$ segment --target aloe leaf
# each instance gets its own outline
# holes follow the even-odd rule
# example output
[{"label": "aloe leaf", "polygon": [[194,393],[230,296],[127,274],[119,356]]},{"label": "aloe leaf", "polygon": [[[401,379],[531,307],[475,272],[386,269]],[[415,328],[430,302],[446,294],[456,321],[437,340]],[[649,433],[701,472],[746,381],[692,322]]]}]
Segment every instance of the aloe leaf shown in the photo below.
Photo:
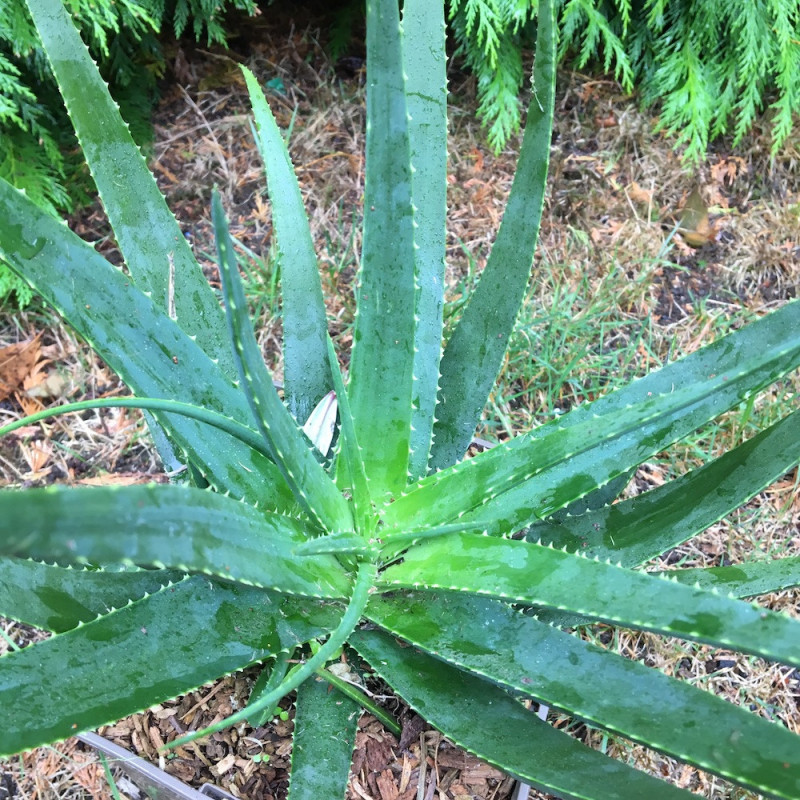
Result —
[{"label": "aloe leaf", "polygon": [[304,682],[298,689],[296,703],[291,764],[290,789],[291,800],[318,800],[322,798],[345,797],[360,711],[359,705],[333,688],[320,678],[312,677]]},{"label": "aloe leaf", "polygon": [[304,423],[318,402],[333,387],[326,349],[327,319],[314,246],[299,186],[285,142],[257,80],[247,67],[241,65],[253,110],[257,135],[256,142],[264,164],[272,207],[272,217],[281,264],[281,292],[283,316],[284,390],[289,410],[298,422]]},{"label": "aloe leaf", "polygon": [[[281,651],[270,666],[265,666],[262,670],[253,686],[247,705],[254,705],[265,694],[272,692],[286,677],[289,667],[290,658],[294,655],[286,651]],[[256,728],[267,724],[274,715],[277,708],[277,704],[266,707],[254,712],[248,717],[247,722],[251,727]]]},{"label": "aloe leaf", "polygon": [[194,484],[203,488],[208,486],[208,482],[198,473],[192,464],[184,464],[179,455],[177,446],[172,442],[164,429],[149,411],[143,409],[143,415],[152,439],[153,444],[160,458],[163,471],[169,473],[178,473],[184,469],[188,469]]},{"label": "aloe leaf", "polygon": [[230,379],[235,375],[231,353],[226,341],[224,321],[219,304],[133,139],[61,0],[27,0],[27,4],[44,46],[44,51],[52,68],[125,261],[137,285],[190,336],[195,337],[199,345]]},{"label": "aloe leaf", "polygon": [[440,389],[431,460],[431,469],[444,469],[462,458],[470,442],[498,373],[529,281],[542,213],[549,161],[556,77],[556,36],[553,0],[541,0],[538,12],[536,53],[532,85],[533,92],[516,172],[502,222],[479,283],[466,305],[463,315],[445,349],[441,364]]},{"label": "aloe leaf", "polygon": [[184,577],[183,572],[166,570],[146,570],[108,571],[55,566],[34,561],[11,558],[0,558],[0,615],[47,631],[60,632],[72,629],[82,622],[88,622],[116,607],[120,607],[132,599],[138,599]]},{"label": "aloe leaf", "polygon": [[[0,254],[82,336],[135,393],[147,397],[164,397],[221,412],[245,425],[252,422],[252,415],[245,399],[204,352],[122,274],[59,221],[39,209],[26,197],[0,178],[0,218],[14,221],[0,226]],[[158,418],[212,486],[286,511],[295,508],[294,496],[275,465],[246,445],[210,429],[207,425],[179,416],[158,413]]]},{"label": "aloe leaf", "polygon": [[3,708],[3,724],[0,728],[0,755],[8,755],[87,731],[192,690],[205,683],[322,635],[335,626],[339,616],[336,609],[304,598],[292,599],[271,592],[194,576],[79,627],[0,658],[0,702]]},{"label": "aloe leaf", "polygon": [[[403,531],[399,533],[391,531],[380,531],[383,538],[378,541],[382,546],[380,550],[381,559],[386,563],[392,560],[410,546],[435,538],[454,533],[461,533],[471,530],[460,523],[455,523],[409,531]],[[480,532],[479,528],[469,532]]]},{"label": "aloe leaf", "polygon": [[396,0],[369,0],[367,7],[367,53],[368,69],[365,196],[362,259],[356,290],[357,305],[351,357],[349,390],[353,417],[366,471],[370,478],[372,499],[380,503],[387,492],[396,494],[406,485],[410,443],[415,308],[414,241],[411,194],[411,169],[398,7]]},{"label": "aloe leaf", "polygon": [[289,671],[286,678],[273,690],[264,694],[245,708],[220,721],[176,739],[169,744],[170,749],[181,746],[202,737],[207,736],[237,724],[263,709],[272,706],[289,693],[295,690],[336,655],[360,620],[367,603],[369,595],[372,590],[377,566],[363,560],[359,565],[349,602],[337,625],[330,633],[327,639],[306,661],[302,662]]},{"label": "aloe leaf", "polygon": [[488,532],[512,532],[550,514],[598,488],[786,374],[800,364],[800,303],[793,302],[764,318],[655,373],[544,426],[425,479],[387,509],[384,519],[386,526],[439,525],[459,519],[470,526],[483,525]]},{"label": "aloe leaf", "polygon": [[566,517],[571,516],[583,515],[588,511],[596,510],[612,504],[623,492],[636,472],[636,467],[622,473],[612,480],[574,501],[551,516],[549,520],[556,522]]},{"label": "aloe leaf", "polygon": [[[780,724],[774,724],[713,695],[636,662],[630,661],[518,612],[500,601],[444,593],[426,597],[374,598],[368,609],[369,618],[394,634],[446,662],[478,674],[513,691],[523,693],[606,730],[621,735],[756,790],[785,798],[800,797],[800,739]],[[709,736],[708,731],[717,731],[719,736]]]},{"label": "aloe leaf", "polygon": [[[353,673],[352,665],[339,662],[333,662],[325,668],[317,671],[317,677],[322,678],[341,693],[347,696],[368,713],[377,719],[385,728],[399,739],[401,735],[402,730],[393,717],[382,708],[378,703],[365,693],[365,689],[350,680],[345,680],[338,671],[333,671],[338,667],[344,667],[348,672]],[[360,675],[356,672],[355,677],[360,679]]]},{"label": "aloe leaf", "polygon": [[737,597],[749,597],[779,591],[800,586],[800,557],[789,557],[768,561],[761,561],[730,566],[673,570],[661,573],[683,584],[730,594]]},{"label": "aloe leaf", "polygon": [[471,534],[453,534],[418,545],[406,552],[403,562],[389,567],[380,575],[379,582],[385,589],[405,588],[429,591],[436,589],[482,595],[569,612],[636,629],[641,629],[732,648],[796,666],[800,664],[800,622],[764,609],[706,591],[526,542]]},{"label": "aloe leaf", "polygon": [[50,488],[0,492],[0,554],[71,563],[122,563],[207,573],[250,584],[313,597],[348,597],[351,582],[341,566],[329,555],[297,561],[292,548],[317,532],[302,521],[257,509],[215,493],[173,485],[127,486],[124,492],[115,487],[94,487],[82,489]]},{"label": "aloe leaf", "polygon": [[356,528],[361,536],[370,537],[373,527],[373,511],[371,497],[361,451],[358,441],[349,401],[332,341],[327,337],[327,352],[331,367],[331,373],[338,401],[342,435],[340,443],[340,455],[343,459],[349,476],[349,484],[351,489]]},{"label": "aloe leaf", "polygon": [[447,91],[444,4],[427,0],[409,0],[404,4],[402,22],[403,52],[412,172],[411,181],[414,227],[415,277],[417,290],[415,346],[409,470],[410,478],[415,479],[426,474],[434,421],[442,346],[442,321],[444,301],[447,167]]},{"label": "aloe leaf", "polygon": [[268,455],[268,452],[261,437],[253,430],[222,414],[200,407],[174,401],[155,398],[139,398],[135,397],[121,398],[110,397],[97,400],[80,401],[46,409],[14,421],[0,428],[0,437],[40,421],[65,414],[91,409],[115,407],[145,409],[167,412],[187,417],[204,423],[225,432],[253,449]]},{"label": "aloe leaf", "polygon": [[393,637],[378,631],[357,631],[351,637],[351,643],[373,668],[408,704],[452,741],[515,777],[557,797],[579,800],[669,800],[690,799],[692,795],[649,776],[589,748],[541,720],[503,690],[489,682],[408,647],[398,645]]},{"label": "aloe leaf", "polygon": [[573,550],[603,559],[610,558],[629,568],[642,564],[700,533],[757,494],[800,461],[800,411],[795,411],[787,417],[709,463],[663,485],[630,499],[578,516],[566,516],[555,522],[547,519],[528,528],[526,539]]},{"label": "aloe leaf", "polygon": [[305,541],[297,545],[293,550],[296,555],[305,556],[323,553],[366,553],[370,551],[370,546],[367,540],[359,534],[348,532],[335,532]]},{"label": "aloe leaf", "polygon": [[353,521],[349,507],[337,488],[315,456],[313,448],[279,397],[265,365],[253,332],[242,285],[227,224],[219,196],[215,189],[212,196],[212,215],[230,339],[234,346],[234,357],[240,376],[240,382],[249,403],[258,428],[273,456],[274,460],[299,503],[310,516],[329,529],[346,530],[352,529]]}]

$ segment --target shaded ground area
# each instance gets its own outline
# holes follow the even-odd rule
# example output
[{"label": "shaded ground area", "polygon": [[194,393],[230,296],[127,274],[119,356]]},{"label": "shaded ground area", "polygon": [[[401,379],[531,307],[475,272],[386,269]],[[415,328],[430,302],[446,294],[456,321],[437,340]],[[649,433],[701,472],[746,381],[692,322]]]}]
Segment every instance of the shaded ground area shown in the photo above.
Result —
[{"label": "shaded ground area", "polygon": [[[497,440],[544,420],[704,343],[795,295],[800,265],[800,155],[796,138],[770,161],[766,134],[758,131],[735,152],[723,141],[696,170],[686,169],[664,139],[651,133],[655,119],[641,113],[613,82],[566,72],[560,76],[550,187],[537,262],[525,310],[486,418],[484,436]],[[281,376],[279,266],[272,252],[270,211],[259,159],[248,128],[248,105],[237,62],[247,62],[268,89],[279,123],[287,130],[320,255],[330,326],[345,364],[350,345],[363,187],[364,72],[358,45],[336,63],[327,56],[318,20],[300,19],[282,7],[246,24],[228,52],[178,44],[170,50],[171,72],[155,117],[154,173],[213,284],[217,282],[209,217],[210,187],[219,186],[240,253],[265,358],[277,377]],[[0,441],[0,480],[20,486],[53,483],[121,484],[164,479],[138,413],[113,409],[60,419]],[[376,685],[369,687],[406,726],[402,744],[368,715],[361,719],[349,796],[355,800],[507,798],[514,785],[501,772],[458,750]],[[518,139],[497,155],[487,150],[474,116],[474,79],[451,71],[450,162],[447,317],[450,327],[459,317],[461,300],[485,263],[513,176]],[[795,671],[714,649],[596,625],[585,634],[597,643],[698,684],[799,731],[800,675]],[[49,315],[36,309],[3,315],[0,346],[18,345],[18,351],[4,351],[19,377],[0,401],[3,422],[60,400],[128,394],[118,379]],[[226,731],[160,760],[166,770],[194,786],[211,780],[241,798],[284,798],[291,747],[291,714],[261,728]],[[696,566],[728,563],[757,554],[800,553],[800,511],[796,470],[708,533],[669,554],[664,565]],[[158,747],[179,733],[215,722],[246,702],[256,670],[226,679],[107,728],[105,735],[158,764]],[[37,751],[6,767],[21,798],[110,796],[101,766],[73,742]],[[709,798],[746,798],[718,779],[620,739],[611,739],[571,719],[551,716],[551,721],[591,744]],[[673,454],[642,466],[629,492],[654,486],[747,436],[751,429],[736,417]],[[73,228],[119,262],[101,212],[92,208],[72,220]],[[787,382],[755,405],[761,422],[769,421],[769,407],[797,407],[796,385]],[[761,599],[767,606],[797,613],[796,591]],[[29,633],[7,621],[3,630],[20,645]]]}]

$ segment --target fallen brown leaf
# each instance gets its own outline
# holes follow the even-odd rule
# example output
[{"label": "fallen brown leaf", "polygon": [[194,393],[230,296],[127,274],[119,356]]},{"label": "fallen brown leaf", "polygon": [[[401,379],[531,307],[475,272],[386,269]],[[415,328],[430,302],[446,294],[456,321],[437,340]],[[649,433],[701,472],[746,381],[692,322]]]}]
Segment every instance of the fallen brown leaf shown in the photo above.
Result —
[{"label": "fallen brown leaf", "polygon": [[0,403],[21,387],[24,381],[31,373],[40,356],[40,334],[32,339],[10,345],[0,349]]},{"label": "fallen brown leaf", "polygon": [[51,363],[48,359],[43,359],[34,365],[27,376],[22,380],[22,389],[27,397],[35,399],[60,397],[66,384],[66,379],[56,371],[48,368]]},{"label": "fallen brown leaf", "polygon": [[708,209],[699,190],[695,188],[685,201],[681,214],[678,231],[686,243],[692,247],[697,248],[716,240],[718,232],[709,219]]},{"label": "fallen brown leaf", "polygon": [[653,202],[653,194],[651,190],[647,190],[642,187],[634,180],[627,189],[627,193],[632,202],[647,206],[651,206]]},{"label": "fallen brown leaf", "polygon": [[743,158],[735,156],[728,156],[711,167],[711,174],[714,181],[720,184],[726,184],[730,186],[738,176],[747,174],[749,170],[746,162]]},{"label": "fallen brown leaf", "polygon": [[596,116],[594,119],[595,125],[601,128],[606,128],[615,127],[618,123],[617,117],[614,113],[610,112],[604,116]]},{"label": "fallen brown leaf", "polygon": [[29,467],[30,472],[26,475],[26,479],[31,480],[37,480],[43,478],[49,473],[49,469],[45,469],[53,454],[52,445],[46,441],[37,441],[30,443],[19,442],[20,453]]}]

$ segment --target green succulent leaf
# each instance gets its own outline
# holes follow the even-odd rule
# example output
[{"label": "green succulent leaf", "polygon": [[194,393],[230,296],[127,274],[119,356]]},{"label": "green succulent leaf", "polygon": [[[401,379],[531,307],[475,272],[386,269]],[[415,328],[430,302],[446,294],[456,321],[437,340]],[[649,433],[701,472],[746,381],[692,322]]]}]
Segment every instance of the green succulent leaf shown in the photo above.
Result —
[{"label": "green succulent leaf", "polygon": [[612,504],[623,492],[636,472],[636,468],[632,468],[603,485],[595,489],[561,509],[548,519],[559,522],[564,517],[582,515],[589,511],[598,509]]},{"label": "green succulent leaf", "polygon": [[235,360],[240,376],[240,382],[249,403],[258,428],[286,482],[291,488],[298,502],[309,515],[323,526],[339,530],[351,530],[353,525],[351,512],[343,497],[318,460],[312,447],[279,397],[264,362],[249,319],[246,301],[227,224],[219,196],[215,189],[212,196],[212,214],[230,339],[234,344]]},{"label": "green succulent leaf", "polygon": [[284,393],[289,410],[299,423],[304,423],[320,400],[333,387],[326,349],[327,318],[313,242],[299,186],[285,142],[257,79],[247,67],[241,65],[255,119],[256,142],[264,164],[281,267],[281,286],[284,364]]},{"label": "green succulent leaf", "polygon": [[[491,599],[444,594],[374,598],[366,613],[371,620],[429,654],[587,721],[592,725],[631,739],[761,792],[784,798],[796,798],[800,793],[800,740],[785,727],[766,721],[707,692],[609,652],[512,609],[504,603]],[[724,746],[708,733],[709,729],[724,737]]]},{"label": "green succulent leaf", "polygon": [[61,0],[27,0],[27,5],[42,41],[47,58],[52,68],[121,251],[136,284],[189,335],[230,379],[235,375],[232,356],[224,335],[224,320],[217,300],[131,135]]},{"label": "green succulent leaf", "polygon": [[124,408],[134,408],[168,412],[196,420],[223,431],[261,453],[269,455],[264,442],[257,432],[222,414],[200,407],[174,401],[154,398],[141,398],[131,397],[125,398],[114,397],[97,400],[89,400],[53,407],[19,419],[0,427],[0,437],[34,423],[65,414],[93,409],[119,407]]},{"label": "green succulent leaf", "polygon": [[576,516],[564,516],[557,520],[545,520],[531,526],[526,533],[526,539],[605,559],[610,558],[629,568],[642,564],[700,533],[757,494],[800,461],[800,411],[796,411],[742,444],[705,465],[663,485],[630,499]]},{"label": "green succulent leaf", "polygon": [[389,567],[381,574],[378,582],[386,588],[405,588],[426,591],[437,589],[481,595],[569,612],[620,625],[733,648],[792,665],[800,665],[800,622],[764,609],[706,591],[523,541],[502,539],[472,534],[453,534],[418,545],[406,552],[403,562]]},{"label": "green succulent leaf", "polygon": [[298,560],[292,556],[294,546],[319,533],[305,522],[270,512],[264,512],[219,494],[173,485],[118,487],[96,487],[81,489],[53,488],[0,492],[0,554],[69,563],[128,564],[206,573],[249,584],[312,597],[342,598],[350,594],[350,578],[330,555]]},{"label": "green succulent leaf", "polygon": [[359,704],[334,689],[321,678],[313,677],[304,682],[298,689],[296,703],[291,764],[290,793],[293,800],[318,800],[322,798],[344,797],[346,791],[360,712]]},{"label": "green succulent leaf", "polygon": [[730,594],[737,597],[750,597],[800,586],[800,557],[789,557],[768,561],[763,561],[739,564],[734,566],[672,570],[661,573],[683,584]]},{"label": "green succulent leaf", "polygon": [[464,672],[409,647],[398,645],[393,637],[379,631],[356,631],[351,638],[351,643],[373,668],[411,707],[454,742],[516,777],[543,791],[578,800],[640,800],[645,797],[655,800],[689,800],[692,795],[635,770],[620,762],[606,757],[545,723],[502,689],[475,675]]},{"label": "green succulent leaf", "polygon": [[[290,663],[293,653],[283,651],[278,653],[272,664],[264,667],[253,686],[247,705],[254,709],[258,702],[265,694],[272,693],[285,679],[290,668]],[[254,728],[265,725],[272,719],[278,707],[276,701],[274,705],[263,707],[257,711],[253,711],[247,719],[248,724]]]},{"label": "green succulent leaf", "polygon": [[512,188],[500,228],[478,285],[471,297],[442,357],[439,400],[431,460],[431,469],[444,469],[462,458],[472,438],[501,365],[528,284],[542,214],[549,160],[555,92],[556,62],[556,32],[553,0],[541,0],[539,6],[532,100],[529,106],[522,146]]},{"label": "green succulent leaf", "polygon": [[404,4],[402,25],[403,53],[412,173],[411,181],[414,227],[416,302],[416,318],[409,474],[413,480],[426,474],[431,445],[437,395],[442,342],[445,272],[447,164],[447,91],[444,4],[427,0],[409,0]]},{"label": "green succulent leaf", "polygon": [[297,689],[318,670],[322,668],[342,648],[360,620],[373,587],[377,566],[363,560],[359,565],[349,602],[337,625],[330,633],[326,641],[306,660],[298,664],[287,673],[286,678],[273,689],[264,693],[256,700],[251,701],[247,707],[218,722],[212,724],[201,730],[194,731],[170,742],[169,748],[181,746],[197,739],[225,729],[245,720],[262,710],[273,706],[289,693]]},{"label": "green succulent leaf", "polygon": [[297,545],[294,550],[294,554],[302,556],[315,555],[321,553],[366,553],[371,552],[371,547],[368,541],[361,535],[348,532],[336,532],[308,540]]},{"label": "green succulent leaf", "polygon": [[[317,671],[316,676],[322,678],[341,693],[349,697],[365,711],[374,717],[390,732],[399,739],[402,732],[401,728],[390,714],[370,696],[366,694],[366,690],[361,688],[363,681],[360,671],[354,672],[352,663],[333,662],[325,668]],[[345,674],[350,673],[345,679],[336,667],[345,666],[346,670]],[[346,648],[350,652],[352,656],[351,648]]]},{"label": "green succulent leaf", "polygon": [[[408,127],[398,6],[395,0],[369,0],[367,7],[367,65],[369,76],[367,95],[366,161],[362,261],[356,284],[357,309],[351,357],[349,391],[354,422],[374,501],[382,502],[386,493],[397,494],[407,482],[411,429],[411,406],[414,353],[415,265]],[[414,42],[414,47],[426,47],[426,42]]]},{"label": "green succulent leaf", "polygon": [[336,465],[343,463],[347,474],[345,482],[349,484],[352,493],[353,513],[355,520],[355,526],[360,536],[369,537],[374,526],[372,502],[361,450],[358,441],[349,401],[349,397],[345,387],[332,341],[328,337],[327,346],[328,357],[331,367],[331,373],[337,399],[341,429],[339,458]]},{"label": "green succulent leaf", "polygon": [[[421,0],[367,0],[367,155],[363,242],[347,388],[331,342],[309,224],[286,145],[254,74],[243,69],[256,117],[254,136],[265,163],[282,266],[286,403],[274,388],[252,329],[227,223],[216,191],[211,204],[230,336],[225,341],[220,308],[70,20],[71,6],[58,0],[28,0],[127,263],[119,270],[8,184],[0,180],[0,258],[43,295],[139,397],[71,404],[0,428],[0,434],[52,415],[107,405],[142,407],[170,470],[186,463],[199,490],[175,485],[0,491],[0,613],[57,632],[52,638],[0,657],[0,755],[52,741],[132,713],[240,668],[269,661],[246,707],[170,743],[174,748],[246,720],[261,725],[288,692],[298,691],[291,799],[343,795],[361,704],[395,731],[398,725],[367,696],[353,662],[353,646],[408,703],[455,741],[520,779],[561,797],[585,800],[659,800],[691,795],[590,749],[529,711],[531,699],[730,779],[745,788],[788,800],[800,797],[800,748],[790,731],[559,629],[596,621],[705,642],[800,667],[800,622],[732,598],[800,585],[800,558],[657,575],[631,570],[712,524],[800,461],[800,410],[703,468],[639,497],[614,504],[637,465],[800,366],[800,304],[793,303],[696,353],[487,453],[461,462],[499,368],[529,279],[540,224],[551,141],[556,57],[555,0],[539,0],[532,100],[515,180],[497,240],[451,339],[442,353],[447,141],[445,24],[442,5]],[[339,451],[327,459],[337,405],[340,416]],[[462,22],[469,33],[476,2],[469,0]]]},{"label": "green succulent leaf", "polygon": [[[0,693],[4,722],[0,730],[0,755],[8,755],[90,730],[197,688],[202,684],[320,636],[337,625],[338,611],[307,598],[289,598],[267,591],[196,576],[173,585],[79,627],[0,658]],[[32,675],[50,675],[53,680],[32,680]]]},{"label": "green succulent leaf", "polygon": [[481,528],[492,534],[514,532],[552,513],[598,488],[786,374],[800,365],[800,303],[794,301],[770,315],[657,372],[546,425],[423,480],[386,510],[384,521],[386,526],[415,527],[444,524],[458,519],[467,527]]},{"label": "green succulent leaf", "polygon": [[[130,280],[61,223],[36,207],[29,199],[0,178],[0,216],[15,222],[0,225],[0,254],[81,335],[134,392],[145,397],[162,397],[221,412],[243,425],[254,422],[246,400],[199,347],[146,296],[131,286]],[[211,485],[240,497],[256,498],[272,508],[288,511],[295,508],[295,499],[276,466],[250,447],[191,419],[159,413],[157,417]]]},{"label": "green succulent leaf", "polygon": [[159,590],[167,584],[180,581],[185,575],[180,571],[127,569],[123,572],[55,566],[34,561],[4,557],[0,559],[0,615],[47,631],[64,632],[121,606]]}]

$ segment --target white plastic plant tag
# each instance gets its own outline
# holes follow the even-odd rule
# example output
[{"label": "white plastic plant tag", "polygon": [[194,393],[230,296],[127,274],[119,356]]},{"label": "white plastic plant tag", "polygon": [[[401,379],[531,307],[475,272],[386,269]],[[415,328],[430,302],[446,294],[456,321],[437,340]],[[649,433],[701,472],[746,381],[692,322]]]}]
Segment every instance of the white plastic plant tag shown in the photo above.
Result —
[{"label": "white plastic plant tag", "polygon": [[311,413],[302,430],[324,457],[328,454],[333,438],[338,408],[338,404],[335,392],[331,391],[323,397]]}]

